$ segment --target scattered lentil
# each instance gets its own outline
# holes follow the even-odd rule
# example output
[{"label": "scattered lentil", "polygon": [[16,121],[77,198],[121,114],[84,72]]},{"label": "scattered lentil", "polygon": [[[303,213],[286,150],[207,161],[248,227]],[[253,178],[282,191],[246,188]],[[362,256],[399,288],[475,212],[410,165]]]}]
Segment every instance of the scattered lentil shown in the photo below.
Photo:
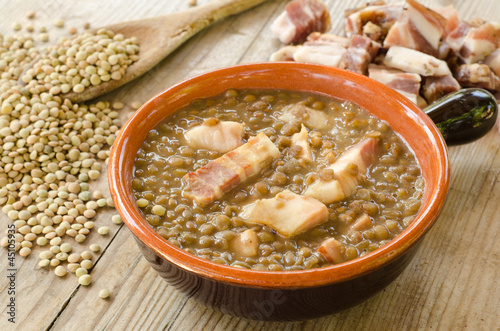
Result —
[{"label": "scattered lentil", "polygon": [[78,280],[79,284],[86,286],[90,285],[92,281],[92,277],[90,275],[86,274],[81,276],[80,276]]},{"label": "scattered lentil", "polygon": [[99,292],[99,297],[103,299],[105,299],[109,297],[111,293],[110,292],[108,289],[101,289]]}]

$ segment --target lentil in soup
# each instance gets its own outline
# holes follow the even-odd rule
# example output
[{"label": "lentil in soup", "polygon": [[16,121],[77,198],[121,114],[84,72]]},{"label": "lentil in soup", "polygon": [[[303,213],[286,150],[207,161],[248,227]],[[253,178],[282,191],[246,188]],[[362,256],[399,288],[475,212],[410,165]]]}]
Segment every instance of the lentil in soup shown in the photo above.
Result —
[{"label": "lentil in soup", "polygon": [[317,94],[276,90],[228,90],[222,95],[193,102],[166,119],[149,132],[136,157],[132,185],[140,211],[158,233],[171,243],[197,256],[225,265],[261,270],[299,270],[325,266],[350,260],[371,252],[387,243],[406,228],[418,212],[423,195],[424,183],[418,163],[413,153],[405,143],[388,125],[349,101],[336,100]]}]

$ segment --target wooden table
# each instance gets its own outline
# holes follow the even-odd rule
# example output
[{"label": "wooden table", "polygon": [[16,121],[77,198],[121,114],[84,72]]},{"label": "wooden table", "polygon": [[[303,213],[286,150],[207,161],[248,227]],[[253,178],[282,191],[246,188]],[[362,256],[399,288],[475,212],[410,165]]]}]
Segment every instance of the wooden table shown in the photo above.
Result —
[{"label": "wooden table", "polygon": [[[9,281],[7,277],[7,250],[0,250],[0,265],[2,272],[0,279],[0,330],[159,330],[226,330],[230,329],[309,330],[500,330],[500,135],[497,128],[481,140],[465,146],[450,148],[452,175],[451,187],[446,206],[437,223],[427,236],[417,256],[401,277],[380,293],[361,305],[337,314],[313,320],[293,323],[252,321],[222,314],[207,308],[173,289],[151,269],[140,253],[127,227],[113,224],[110,217],[117,212],[110,208],[101,211],[96,218],[97,225],[109,225],[112,233],[102,237],[94,230],[83,245],[75,245],[80,251],[92,243],[99,243],[104,250],[94,258],[93,282],[89,287],[79,286],[76,277],[71,274],[59,279],[52,270],[38,267],[38,248],[27,258],[15,257],[17,273],[15,280],[16,324],[8,323],[7,306],[11,297],[8,293]],[[247,62],[265,61],[281,44],[271,35],[270,24],[282,11],[287,0],[271,0],[255,9],[219,22],[198,34],[147,74],[102,99],[123,101],[126,105],[120,116],[124,121],[132,110],[129,105],[135,101],[143,102],[182,79],[220,67]],[[183,10],[188,7],[188,0],[150,1],[69,1],[18,1],[0,0],[0,32],[11,35],[13,22],[29,23],[26,14],[30,9],[36,12],[35,29],[45,24],[52,35],[69,35],[66,29],[58,30],[53,25],[56,18],[64,18],[67,26],[76,26],[80,32],[84,22],[90,22],[93,27],[123,21]],[[494,0],[466,0],[455,2],[462,19],[481,17],[487,20],[498,20],[500,9]],[[343,24],[342,15],[344,9],[362,4],[362,0],[351,1],[325,0],[332,14],[333,32],[341,33]],[[98,294],[103,287],[113,292],[108,300],[99,299]],[[107,190],[104,174],[92,187]],[[1,213],[0,229],[2,234],[10,221]],[[431,0],[422,2],[429,5]]]}]

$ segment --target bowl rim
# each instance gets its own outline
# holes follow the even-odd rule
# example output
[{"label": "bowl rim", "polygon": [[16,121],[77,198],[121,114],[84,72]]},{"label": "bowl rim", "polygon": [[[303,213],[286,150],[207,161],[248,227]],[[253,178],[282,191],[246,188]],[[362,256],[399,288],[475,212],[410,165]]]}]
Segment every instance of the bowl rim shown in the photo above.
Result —
[{"label": "bowl rim", "polygon": [[[394,90],[365,76],[345,70],[327,66],[294,62],[256,62],[258,63],[241,64],[217,69],[188,78],[170,87],[156,95],[139,108],[120,130],[112,147],[108,167],[108,184],[117,210],[130,230],[136,238],[159,256],[180,268],[205,278],[240,286],[279,289],[294,289],[321,286],[343,282],[361,276],[378,269],[402,255],[417,243],[432,226],[442,210],[450,184],[450,172],[448,151],[444,139],[431,119],[419,108],[405,97]],[[368,254],[337,265],[294,271],[266,271],[238,268],[220,264],[195,256],[175,246],[159,235],[139,213],[137,207],[127,194],[124,176],[124,160],[126,148],[138,126],[144,121],[143,116],[149,112],[156,102],[193,84],[198,83],[213,75],[225,75],[229,77],[237,73],[267,70],[280,67],[290,70],[305,70],[309,72],[327,72],[341,77],[349,81],[372,86],[392,99],[414,116],[413,120],[423,124],[426,132],[437,154],[438,167],[432,171],[439,171],[435,194],[430,199],[428,205],[421,209],[413,222],[397,236],[385,245]]]}]

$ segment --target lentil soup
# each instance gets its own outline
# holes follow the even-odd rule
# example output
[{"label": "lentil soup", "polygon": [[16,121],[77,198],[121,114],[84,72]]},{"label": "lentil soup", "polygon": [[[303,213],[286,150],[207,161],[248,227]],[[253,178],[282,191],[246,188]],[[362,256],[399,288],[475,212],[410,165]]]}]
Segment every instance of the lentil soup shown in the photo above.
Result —
[{"label": "lentil soup", "polygon": [[259,270],[298,270],[326,266],[354,259],[375,250],[390,241],[409,225],[419,210],[424,190],[424,180],[414,155],[405,143],[388,125],[351,102],[331,99],[317,94],[279,90],[228,90],[222,95],[193,102],[164,120],[149,132],[136,156],[132,186],[139,208],[148,222],[165,239],[188,252],[221,264]]}]

